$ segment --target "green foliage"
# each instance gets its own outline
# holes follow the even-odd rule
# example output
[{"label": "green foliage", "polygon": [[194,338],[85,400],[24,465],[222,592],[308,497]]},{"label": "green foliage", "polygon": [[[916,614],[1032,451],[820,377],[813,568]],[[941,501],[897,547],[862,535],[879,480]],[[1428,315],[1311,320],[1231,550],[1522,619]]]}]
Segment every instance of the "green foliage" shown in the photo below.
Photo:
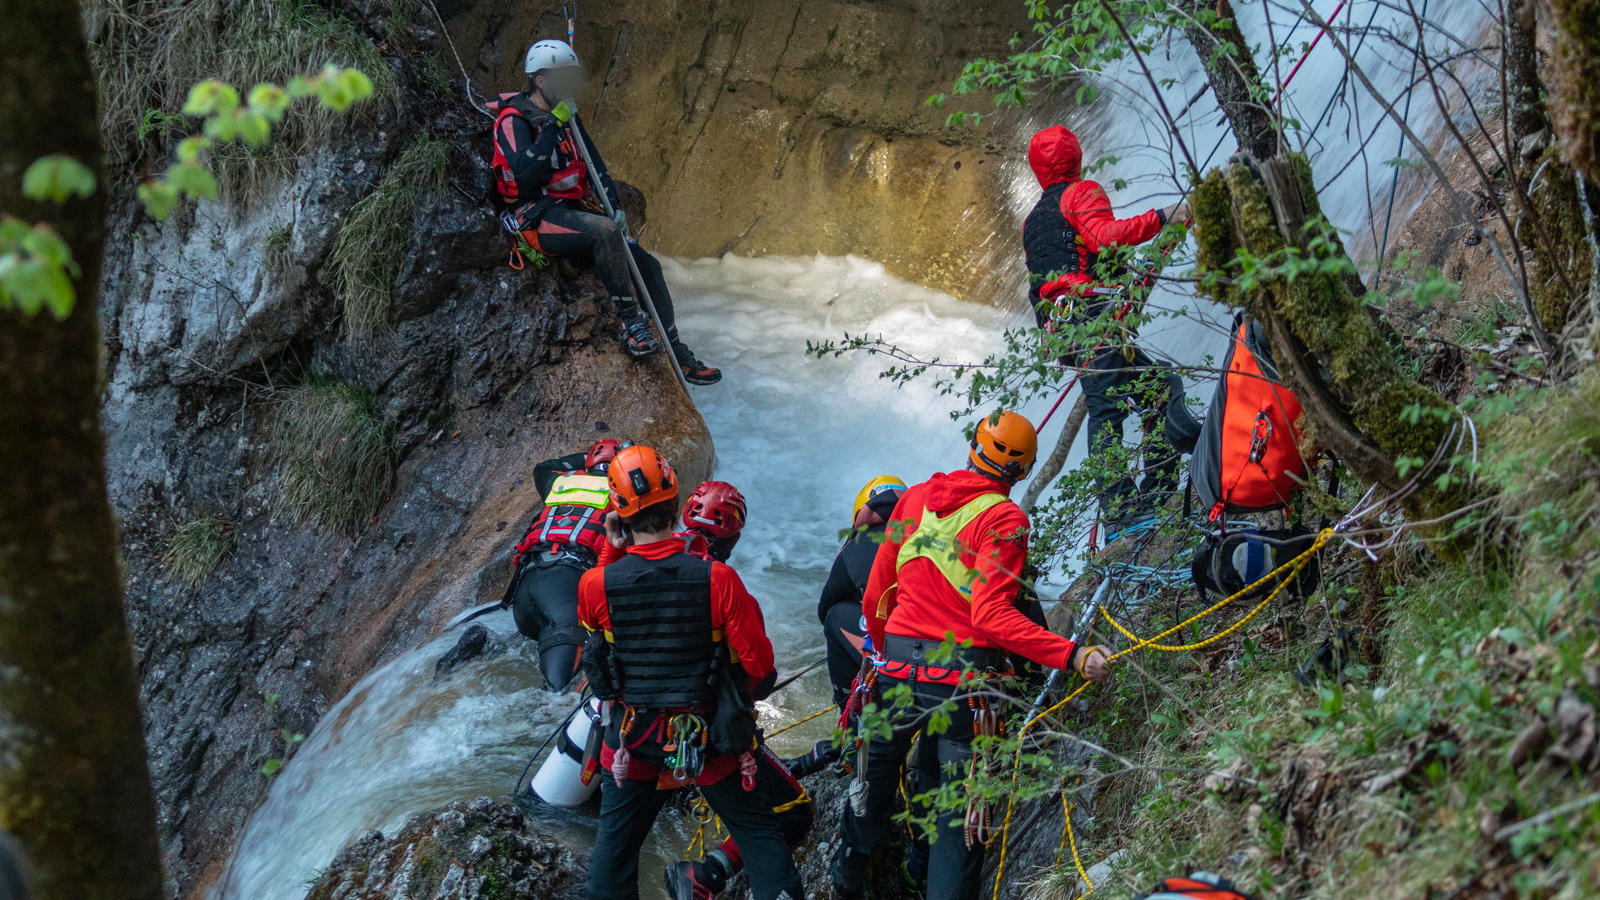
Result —
[{"label": "green foliage", "polygon": [[[330,66],[360,70],[372,80],[374,114],[389,107],[397,95],[398,80],[374,43],[356,24],[320,5],[298,0],[165,0],[159,3],[130,4],[116,0],[90,0],[85,7],[101,98],[102,119],[111,154],[118,159],[139,153],[152,123],[167,123],[148,114],[151,109],[164,118],[184,106],[192,86],[207,79],[234,85],[287,84],[298,75],[323,71]],[[272,173],[285,172],[296,156],[327,139],[338,116],[332,107],[324,106],[286,121],[271,146],[255,149],[244,143],[221,146],[215,160],[224,184],[241,185],[259,169]]]},{"label": "green foliage", "polygon": [[25,172],[23,178],[23,194],[30,199],[60,204],[72,197],[88,197],[96,190],[96,179],[93,171],[73,158],[63,155],[50,155],[36,160]]},{"label": "green foliage", "polygon": [[256,84],[243,103],[232,85],[212,79],[194,85],[183,107],[183,115],[203,119],[202,134],[188,136],[177,144],[177,160],[170,165],[164,175],[140,185],[138,195],[150,216],[164,220],[183,198],[199,199],[217,196],[219,183],[203,157],[219,148],[239,141],[251,147],[265,146],[275,125],[282,122],[292,100],[315,96],[324,108],[341,113],[372,94],[372,82],[363,72],[330,66],[314,77],[296,76],[284,87],[269,83]]},{"label": "green foliage", "polygon": [[[304,733],[291,732],[286,729],[278,729],[277,738],[283,742],[286,754],[292,754],[294,748],[304,741],[306,737]],[[278,773],[286,762],[286,758],[273,757],[264,760],[260,768],[261,774],[270,778]]]},{"label": "green foliage", "polygon": [[279,507],[297,519],[349,535],[359,530],[376,512],[391,483],[394,453],[392,428],[378,413],[372,396],[354,385],[332,381],[316,380],[283,390],[274,410],[271,434],[272,454],[280,469]]},{"label": "green foliage", "polygon": [[331,262],[342,299],[347,330],[351,338],[368,338],[387,328],[392,286],[399,273],[411,236],[413,219],[420,204],[441,189],[449,151],[447,142],[425,135],[412,140],[385,171],[370,194],[350,208],[334,247]]},{"label": "green foliage", "polygon": [[11,216],[0,216],[0,311],[15,309],[30,317],[47,307],[58,320],[65,319],[74,306],[76,294],[71,279],[77,277],[79,270],[67,245],[53,229],[44,224],[31,225]]},{"label": "green foliage", "polygon": [[162,568],[178,583],[189,590],[197,590],[205,580],[232,552],[231,524],[219,516],[199,514],[177,527],[167,541],[166,549],[160,560]]}]

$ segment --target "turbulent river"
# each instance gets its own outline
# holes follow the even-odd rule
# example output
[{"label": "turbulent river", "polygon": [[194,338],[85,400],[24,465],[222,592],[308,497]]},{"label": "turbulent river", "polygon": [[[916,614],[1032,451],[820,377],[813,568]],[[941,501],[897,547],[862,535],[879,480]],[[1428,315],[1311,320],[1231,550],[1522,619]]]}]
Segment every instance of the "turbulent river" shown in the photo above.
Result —
[{"label": "turbulent river", "polygon": [[[782,673],[795,671],[823,655],[813,604],[860,484],[885,471],[913,480],[962,464],[963,440],[949,413],[960,405],[924,380],[904,387],[878,377],[891,362],[881,356],[807,358],[806,341],[882,333],[913,354],[971,361],[1000,348],[1004,330],[1024,323],[1019,290],[1020,246],[1014,233],[982,241],[992,272],[989,305],[967,303],[887,276],[879,265],[853,258],[664,260],[683,331],[703,357],[725,368],[726,381],[693,394],[716,440],[719,478],[735,483],[750,500],[750,523],[733,561],[763,605]],[[572,698],[539,690],[535,657],[504,612],[480,620],[508,642],[512,650],[434,683],[431,667],[457,636],[449,632],[369,673],[321,721],[275,780],[267,799],[249,822],[214,899],[295,900],[349,838],[368,828],[392,831],[411,813],[461,798],[507,795],[531,752],[570,707]],[[1379,243],[1392,172],[1383,162],[1399,153],[1397,127],[1381,120],[1371,98],[1348,85],[1337,53],[1324,41],[1284,95],[1287,112],[1317,129],[1297,133],[1312,158],[1326,212],[1363,258]],[[1088,160],[1104,152],[1118,158],[1096,176],[1109,186],[1123,213],[1172,202],[1176,151],[1134,69],[1106,79],[1110,100],[1063,117],[1083,138]],[[1151,305],[1172,315],[1145,328],[1141,342],[1161,357],[1195,366],[1224,347],[1228,312],[1197,305],[1188,290],[1160,288]],[[1376,80],[1402,93],[1411,56],[1400,45],[1415,29],[1394,10],[1382,7],[1374,20],[1398,39],[1372,42],[1356,52]],[[1229,151],[1214,102],[1205,94],[1181,120],[1183,139],[1199,162],[1220,163]],[[826,704],[826,675],[818,669],[762,706],[762,720],[770,731]],[[658,891],[659,860],[681,853],[690,829],[669,811],[648,848],[641,886],[647,897]],[[1202,82],[1196,61],[1186,55],[1152,61],[1175,112]],[[1272,35],[1283,45],[1301,48],[1315,30],[1275,7]],[[1039,190],[1020,161],[1009,169],[1010,197],[1020,219]],[[550,811],[541,824],[584,841],[594,824],[584,812]],[[1439,25],[1469,39],[1477,30],[1473,4],[1460,3],[1438,16]],[[776,740],[779,753],[796,753],[829,731],[823,719]],[[1441,112],[1420,96],[1410,124],[1422,134],[1436,133]],[[1268,38],[1260,8],[1240,13],[1247,34]],[[1053,398],[1044,398],[1025,410],[1038,420]],[[1375,4],[1357,3],[1360,27]],[[1453,38],[1437,37],[1435,50],[1451,48]],[[1402,193],[1399,216],[1413,200]]]}]

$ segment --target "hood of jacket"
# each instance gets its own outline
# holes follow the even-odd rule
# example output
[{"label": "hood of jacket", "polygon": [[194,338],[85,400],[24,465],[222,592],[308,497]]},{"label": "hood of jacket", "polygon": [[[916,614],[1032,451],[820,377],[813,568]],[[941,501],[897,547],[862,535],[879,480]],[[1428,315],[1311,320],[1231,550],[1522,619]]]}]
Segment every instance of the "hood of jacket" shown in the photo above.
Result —
[{"label": "hood of jacket", "polygon": [[1048,188],[1054,184],[1079,180],[1081,176],[1082,154],[1078,140],[1072,132],[1063,126],[1055,125],[1044,129],[1034,134],[1030,141],[1028,153],[1028,160],[1041,188]]},{"label": "hood of jacket", "polygon": [[948,513],[985,494],[998,493],[1009,496],[1010,485],[969,470],[960,470],[955,472],[935,474],[929,481],[926,507],[941,515]]}]

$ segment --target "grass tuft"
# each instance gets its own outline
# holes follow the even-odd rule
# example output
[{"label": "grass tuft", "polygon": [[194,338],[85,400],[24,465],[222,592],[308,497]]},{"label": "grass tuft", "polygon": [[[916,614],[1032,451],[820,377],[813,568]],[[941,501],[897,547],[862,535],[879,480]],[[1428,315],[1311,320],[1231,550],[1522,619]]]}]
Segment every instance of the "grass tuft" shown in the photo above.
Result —
[{"label": "grass tuft", "polygon": [[391,426],[381,417],[370,393],[347,383],[319,380],[283,390],[276,406],[272,429],[273,455],[280,468],[281,484],[279,507],[301,521],[344,534],[353,534],[375,515],[392,481],[394,441]]},{"label": "grass tuft", "polygon": [[263,245],[263,263],[267,271],[275,276],[283,274],[288,268],[291,259],[292,227],[287,224],[271,231]]},{"label": "grass tuft", "polygon": [[343,304],[347,334],[353,339],[369,338],[387,329],[393,283],[397,278],[412,231],[412,221],[418,205],[441,188],[449,151],[447,142],[423,135],[409,143],[385,171],[371,193],[352,207],[341,229],[332,254],[331,263]]},{"label": "grass tuft", "polygon": [[219,516],[200,514],[178,526],[168,540],[166,549],[160,560],[160,564],[167,574],[187,590],[196,590],[215,569],[230,555],[232,550],[231,525]]}]

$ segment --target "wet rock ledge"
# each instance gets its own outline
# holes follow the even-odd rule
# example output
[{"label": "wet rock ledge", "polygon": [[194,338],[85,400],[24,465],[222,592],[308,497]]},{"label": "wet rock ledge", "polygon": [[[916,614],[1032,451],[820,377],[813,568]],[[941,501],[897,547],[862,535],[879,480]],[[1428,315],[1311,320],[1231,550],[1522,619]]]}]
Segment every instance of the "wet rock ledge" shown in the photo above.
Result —
[{"label": "wet rock ledge", "polygon": [[504,900],[511,898],[563,898],[580,896],[588,861],[570,846],[532,827],[522,812],[512,804],[482,797],[414,815],[391,840],[375,830],[353,839],[311,886],[306,900]]}]

